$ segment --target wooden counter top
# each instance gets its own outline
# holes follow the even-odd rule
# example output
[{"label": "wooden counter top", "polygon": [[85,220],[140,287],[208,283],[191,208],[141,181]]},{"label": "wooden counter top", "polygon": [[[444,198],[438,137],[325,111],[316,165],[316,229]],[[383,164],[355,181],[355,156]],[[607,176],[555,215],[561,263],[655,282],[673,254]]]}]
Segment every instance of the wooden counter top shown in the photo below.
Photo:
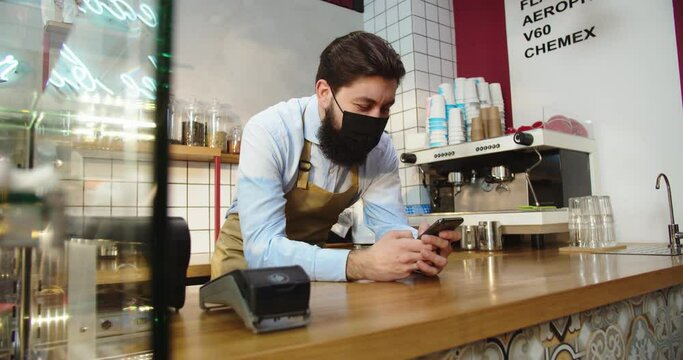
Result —
[{"label": "wooden counter top", "polygon": [[560,254],[555,248],[541,251],[519,250],[487,257],[480,253],[453,253],[449,259],[449,265],[438,278],[414,277],[400,282],[384,283],[312,283],[310,304],[313,321],[305,328],[267,334],[256,335],[246,328],[239,317],[231,310],[200,311],[197,303],[198,286],[188,288],[188,300],[180,313],[172,315],[171,330],[171,353],[174,359],[252,358],[260,357],[297,359],[304,358],[399,358],[413,357],[460,345],[661,289],[683,283],[683,257],[588,254]]}]

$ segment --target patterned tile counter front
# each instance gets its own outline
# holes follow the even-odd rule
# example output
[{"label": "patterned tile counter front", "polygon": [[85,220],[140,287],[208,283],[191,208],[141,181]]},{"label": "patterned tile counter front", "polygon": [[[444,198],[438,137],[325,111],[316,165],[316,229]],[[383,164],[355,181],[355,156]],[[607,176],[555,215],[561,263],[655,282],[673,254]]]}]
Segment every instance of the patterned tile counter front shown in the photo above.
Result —
[{"label": "patterned tile counter front", "polygon": [[345,358],[389,359],[422,357],[437,359],[682,359],[683,295],[683,257],[559,253],[557,249],[533,250],[525,248],[507,250],[497,254],[456,252],[450,255],[448,265],[438,278],[414,276],[399,282],[312,283],[310,302],[312,317],[310,324],[303,328],[261,335],[252,334],[232,310],[213,310],[205,314],[198,308],[197,287],[188,287],[186,306],[171,318],[171,354],[178,359],[219,358]]},{"label": "patterned tile counter front", "polygon": [[569,316],[483,340],[449,350],[435,353],[422,357],[423,360],[447,359],[451,360],[480,359],[494,360],[503,359],[537,359],[558,360],[581,359],[593,360],[612,359],[683,359],[683,286],[679,285]]}]

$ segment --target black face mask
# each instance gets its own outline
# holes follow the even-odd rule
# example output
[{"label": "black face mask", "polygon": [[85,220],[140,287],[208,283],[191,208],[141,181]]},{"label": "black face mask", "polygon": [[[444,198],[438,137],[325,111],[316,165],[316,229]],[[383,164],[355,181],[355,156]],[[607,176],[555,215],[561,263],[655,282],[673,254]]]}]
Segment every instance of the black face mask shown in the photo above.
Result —
[{"label": "black face mask", "polygon": [[345,111],[341,108],[333,94],[333,99],[343,114],[342,121],[342,125],[339,131],[335,130],[333,126],[333,111],[331,107],[326,109],[324,118],[318,133],[321,149],[326,157],[337,164],[347,166],[359,165],[365,162],[368,154],[379,142],[389,117],[381,118]]}]

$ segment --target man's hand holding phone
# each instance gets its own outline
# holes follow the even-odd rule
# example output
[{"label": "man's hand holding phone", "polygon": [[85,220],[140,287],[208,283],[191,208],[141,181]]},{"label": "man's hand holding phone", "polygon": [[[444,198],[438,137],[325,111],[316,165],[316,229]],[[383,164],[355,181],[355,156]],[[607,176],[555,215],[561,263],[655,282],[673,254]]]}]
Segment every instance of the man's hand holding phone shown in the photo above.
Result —
[{"label": "man's hand holding phone", "polygon": [[463,218],[445,218],[440,219],[430,226],[428,223],[424,222],[419,226],[418,234],[418,238],[423,244],[432,246],[432,251],[422,250],[422,256],[423,260],[417,262],[417,266],[419,271],[426,275],[434,276],[441,272],[448,262],[447,258],[452,251],[451,243],[461,240],[461,233],[455,229],[462,223]]}]

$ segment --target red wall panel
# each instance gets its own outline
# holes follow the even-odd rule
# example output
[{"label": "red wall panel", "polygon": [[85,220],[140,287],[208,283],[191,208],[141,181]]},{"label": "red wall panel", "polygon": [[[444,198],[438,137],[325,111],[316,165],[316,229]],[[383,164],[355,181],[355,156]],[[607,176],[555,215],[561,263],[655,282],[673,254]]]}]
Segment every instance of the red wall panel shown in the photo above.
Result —
[{"label": "red wall panel", "polygon": [[679,78],[680,84],[682,91],[682,102],[683,100],[683,0],[673,0],[674,17],[676,34],[678,55],[679,71]]},{"label": "red wall panel", "polygon": [[505,102],[506,126],[512,126],[512,106],[510,92],[510,81],[508,57],[505,14],[504,0],[453,0],[457,71],[457,77],[472,77],[483,76],[488,83],[497,82],[501,84]]}]

